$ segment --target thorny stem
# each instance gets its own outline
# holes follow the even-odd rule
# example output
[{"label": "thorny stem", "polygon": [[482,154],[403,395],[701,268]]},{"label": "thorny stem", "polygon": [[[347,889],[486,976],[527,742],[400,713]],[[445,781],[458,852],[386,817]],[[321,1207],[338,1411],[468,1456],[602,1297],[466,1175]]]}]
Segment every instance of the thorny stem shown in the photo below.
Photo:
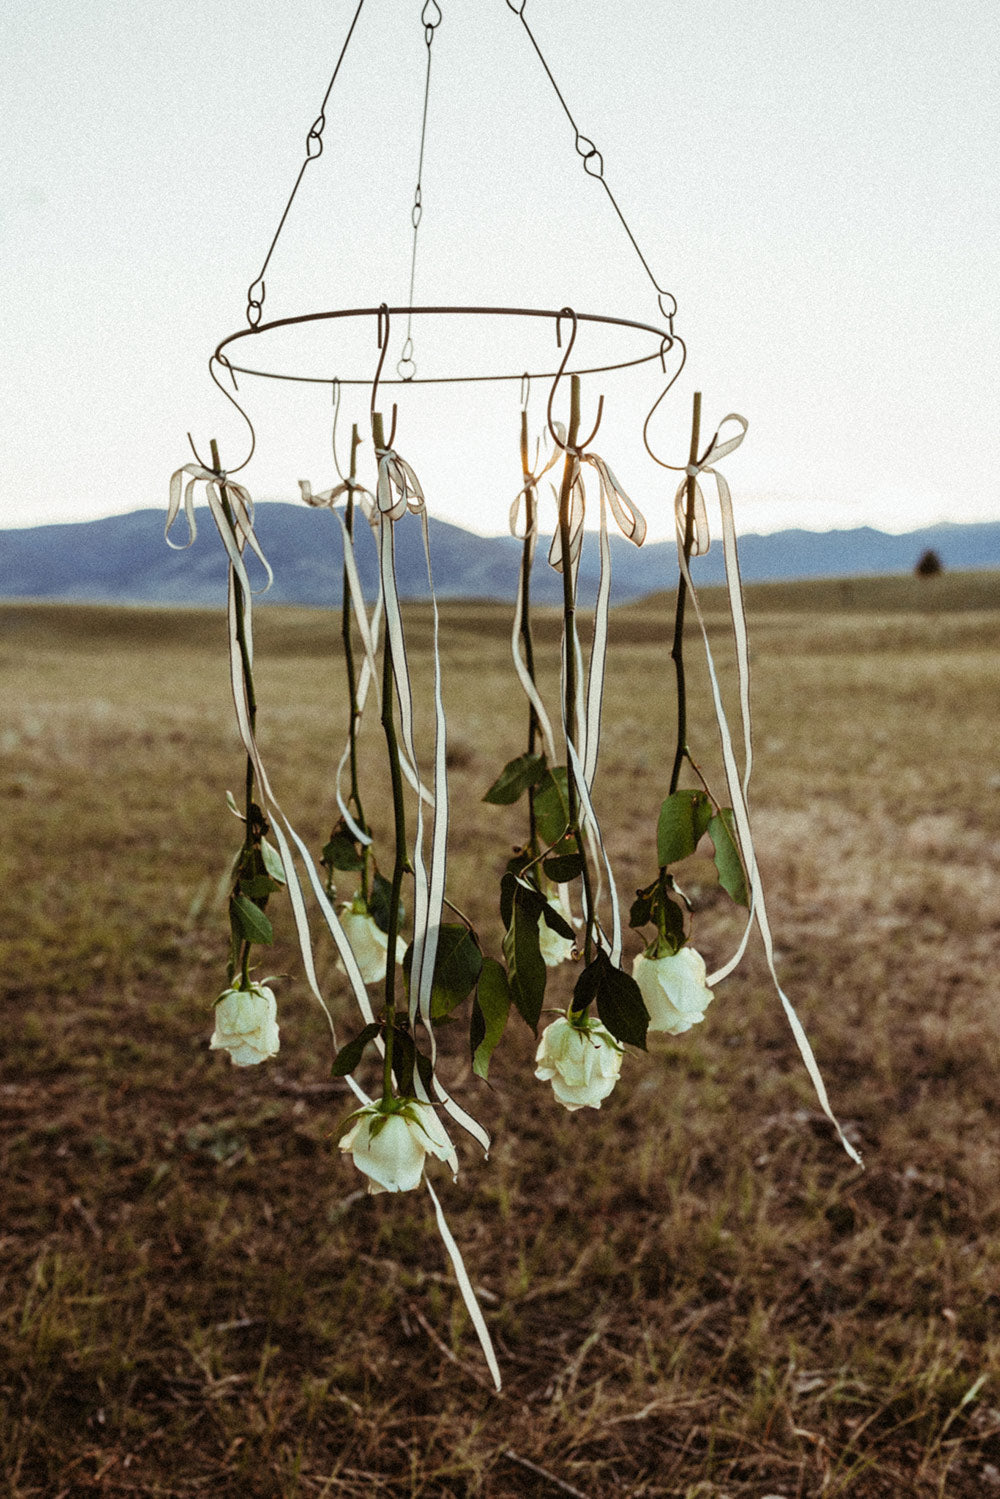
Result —
[{"label": "thorny stem", "polygon": [[[568,738],[576,744],[576,639],[574,582],[570,556],[570,505],[575,459],[574,450],[578,436],[580,420],[580,378],[575,375],[571,377],[571,405],[564,466],[559,503],[559,527],[562,564],[564,619],[565,684],[564,713]],[[567,778],[569,813],[568,831],[574,833],[582,865],[585,917],[585,966],[591,962],[594,916],[593,899],[584,842],[579,825],[579,807],[576,783],[572,764],[567,756]]]},{"label": "thorny stem", "polygon": [[[257,706],[252,667],[244,620],[245,601],[241,581],[234,576],[236,603],[236,632],[247,699],[248,713],[251,734],[255,736]],[[245,781],[245,823],[244,850],[253,847],[254,772],[252,759],[248,754]],[[220,480],[221,505],[231,533],[236,538],[236,527],[225,481]],[[241,951],[241,988],[249,988],[249,965],[251,944],[244,939]],[[217,441],[213,437],[210,442],[213,469],[217,475],[222,473]]]},{"label": "thorny stem", "polygon": [[[677,686],[677,741],[668,794],[676,792],[685,757],[691,763],[704,786],[704,778],[691,759],[687,744],[687,720],[686,687],[683,654],[683,640],[687,582],[682,569],[679,576],[673,641],[671,654],[675,667]],[[685,562],[689,562],[693,543],[696,478],[689,475],[686,482],[685,517],[683,552]],[[694,392],[689,464],[696,464],[700,436],[701,392]],[[666,866],[661,866],[657,875],[661,901],[661,910],[666,908],[668,879]]]},{"label": "thorny stem", "polygon": [[[345,557],[342,586],[342,635],[349,693],[350,799],[356,811],[359,829],[367,834],[368,830],[360,797],[357,758],[357,693],[351,629],[351,609],[348,571]],[[354,526],[354,482],[356,478],[356,454],[361,440],[355,423],[352,427],[351,452],[345,521],[348,538],[353,544]],[[361,894],[367,903],[369,893],[369,845],[364,845],[361,877]]]},{"label": "thorny stem", "polygon": [[[393,1037],[395,1021],[395,959],[399,917],[399,905],[406,862],[406,837],[403,781],[393,715],[393,666],[389,632],[387,628],[384,634],[381,720],[387,743],[394,812],[394,861],[387,934],[387,959],[385,985],[385,1046],[383,1080],[383,1101],[393,1097],[392,1077]],[[385,449],[384,427],[381,413],[374,412],[372,416],[374,445],[376,449]],[[392,525],[391,521],[382,514],[379,525]]]},{"label": "thorny stem", "polygon": [[[684,759],[688,755],[687,738],[686,688],[683,657],[683,638],[687,583],[683,570],[679,576],[673,642],[671,654],[676,670],[678,711],[676,748],[668,794],[672,794],[677,790]],[[689,562],[693,543],[696,478],[689,474],[686,484],[685,521],[683,551],[685,562]],[[701,392],[694,392],[689,464],[693,465],[697,462],[700,433]]]},{"label": "thorny stem", "polygon": [[[520,631],[524,647],[526,667],[532,683],[536,684],[533,645],[530,615],[530,578],[534,538],[536,493],[529,461],[527,409],[521,412],[521,426],[520,445],[523,477],[525,482],[526,516],[526,531],[521,560],[522,608]],[[529,847],[533,855],[537,851],[537,840],[535,806],[535,789],[532,785],[528,791],[529,821]],[[534,753],[537,737],[540,727],[537,712],[533,703],[529,701],[528,743],[527,750],[529,755]]]}]

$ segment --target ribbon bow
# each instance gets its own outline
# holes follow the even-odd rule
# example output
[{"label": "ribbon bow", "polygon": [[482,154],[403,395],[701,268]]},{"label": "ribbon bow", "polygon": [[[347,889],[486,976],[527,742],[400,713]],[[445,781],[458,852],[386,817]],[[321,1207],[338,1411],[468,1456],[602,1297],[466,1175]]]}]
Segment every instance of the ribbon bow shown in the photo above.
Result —
[{"label": "ribbon bow", "polygon": [[[586,495],[582,475],[582,464],[588,463],[597,471],[600,488],[602,532],[606,527],[606,510],[609,506],[621,533],[638,547],[645,541],[647,527],[644,517],[628,496],[607,463],[595,453],[567,449],[573,460],[570,484],[570,566],[576,567],[582,547]],[[563,567],[561,537],[557,531],[550,548],[548,561],[555,570],[561,572]]]},{"label": "ribbon bow", "polygon": [[[256,537],[253,524],[254,504],[246,487],[226,477],[225,472],[206,469],[199,464],[190,463],[173,472],[170,481],[168,510],[164,534],[166,542],[175,550],[182,550],[192,545],[197,534],[193,495],[198,482],[205,482],[207,502],[240,583],[249,595],[251,589],[242,554],[248,544],[265,569],[267,581],[262,591],[266,592],[273,582],[273,573]],[[187,543],[179,544],[172,541],[169,533],[182,507],[184,512],[189,534]],[[225,492],[232,518],[230,523],[220,490]],[[182,482],[185,474],[190,476],[186,485]]]},{"label": "ribbon bow", "polygon": [[[421,485],[412,467],[391,448],[375,448],[378,461],[377,506],[380,513],[393,521],[400,519],[407,510],[415,514],[424,509],[425,499]],[[393,488],[399,497],[393,500]]]},{"label": "ribbon bow", "polygon": [[374,524],[375,498],[366,487],[351,479],[346,479],[336,486],[320,493],[313,492],[309,480],[298,480],[303,501],[313,507],[326,507],[333,510],[341,496],[353,493],[366,519],[370,524]]},{"label": "ribbon bow", "polygon": [[[707,555],[711,542],[704,496],[698,481],[700,474],[711,474],[715,481],[724,518],[731,514],[732,508],[731,494],[727,480],[711,465],[739,447],[745,437],[748,426],[747,418],[735,413],[729,413],[723,419],[702,461],[685,467],[685,475],[675,495],[675,521],[679,547],[683,552],[687,503],[687,481],[694,478],[694,494],[692,542],[690,556]],[[738,435],[721,442],[719,435],[725,424],[731,420],[740,424],[741,430]]]},{"label": "ribbon bow", "polygon": [[[527,520],[523,532],[521,528],[521,508],[522,500],[526,501],[529,494],[534,492],[542,477],[555,466],[561,454],[561,449],[556,447],[544,466],[535,473],[525,473],[525,482],[512,503],[509,514],[509,527],[512,536],[519,540],[526,540],[528,535]],[[557,421],[554,428],[561,443],[565,444],[565,427]],[[537,535],[538,525],[538,512],[536,507],[533,514],[532,532]],[[536,447],[536,466],[538,461],[540,442]]]}]

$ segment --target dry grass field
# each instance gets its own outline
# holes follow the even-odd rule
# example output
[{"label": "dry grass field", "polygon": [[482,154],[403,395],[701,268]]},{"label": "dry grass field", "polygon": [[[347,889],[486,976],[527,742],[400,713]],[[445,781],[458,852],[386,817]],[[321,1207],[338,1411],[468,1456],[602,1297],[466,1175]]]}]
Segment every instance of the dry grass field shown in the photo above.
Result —
[{"label": "dry grass field", "polygon": [[[981,1499],[1000,1492],[1000,588],[995,574],[751,588],[757,766],[751,800],[782,978],[811,1036],[835,1108],[868,1165],[858,1173],[819,1113],[756,943],[697,1029],[632,1057],[602,1112],[565,1113],[532,1074],[532,1037],[516,1016],[485,1085],[470,1075],[459,1025],[444,1034],[446,1075],[496,1137],[488,1164],[464,1141],[459,1184],[434,1176],[496,1342],[506,1386],[493,1395],[423,1193],[370,1199],[334,1144],[350,1096],[329,1074],[330,1035],[304,984],[286,900],[272,902],[283,1049],[273,1064],[239,1071],[208,1048],[212,1002],[223,985],[227,928],[218,888],[241,835],[223,800],[244,774],[229,703],[222,614],[12,604],[0,607],[2,990],[0,1114],[0,1492],[12,1499],[147,1495],[173,1499],[640,1496],[644,1499]],[[505,760],[523,749],[524,716],[509,665],[505,610],[451,604],[442,613],[454,810],[449,888],[498,956],[497,889],[521,813],[479,800]],[[655,875],[655,821],[673,750],[669,599],[617,612],[597,802],[624,894]],[[265,609],[257,615],[261,746],[285,810],[317,851],[332,823],[331,775],[345,731],[343,682],[334,615]],[[717,963],[737,941],[739,921],[696,853],[684,882],[699,904],[698,945]],[[704,670],[690,636],[693,744],[720,780]],[[352,1013],[328,943],[317,943],[318,967],[346,1035]],[[415,678],[426,697],[428,613],[412,618]],[[375,721],[363,739],[370,785],[385,788]],[[366,809],[387,849],[389,797],[369,790]],[[551,687],[557,621],[537,627]],[[710,595],[714,638],[727,645],[720,598]]]}]

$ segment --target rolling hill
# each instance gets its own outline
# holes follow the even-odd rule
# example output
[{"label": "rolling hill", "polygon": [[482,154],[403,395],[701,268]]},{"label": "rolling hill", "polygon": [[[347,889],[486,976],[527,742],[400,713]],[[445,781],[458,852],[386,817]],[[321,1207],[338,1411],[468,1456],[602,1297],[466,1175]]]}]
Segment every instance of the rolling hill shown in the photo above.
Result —
[{"label": "rolling hill", "polygon": [[[164,545],[162,510],[144,509],[96,521],[0,531],[0,597],[102,602],[204,605],[219,602],[225,588],[225,557],[207,511],[199,511],[199,534],[192,548],[179,553]],[[911,571],[923,550],[934,548],[947,570],[1000,567],[1000,523],[934,526],[896,536],[870,528],[825,532],[788,530],[765,536],[749,534],[740,539],[742,566],[746,581],[760,581],[881,575]],[[331,515],[284,502],[263,502],[257,508],[258,535],[275,573],[275,584],[261,601],[323,606],[340,597],[341,533]],[[430,521],[435,586],[441,597],[509,598],[515,586],[521,544],[509,536],[484,538],[442,521]],[[672,542],[651,543],[639,550],[616,535],[612,540],[615,599],[626,602],[674,584],[677,552]],[[418,598],[428,592],[419,523],[406,516],[397,534],[397,570],[401,595]],[[561,578],[547,566],[541,546],[533,575],[533,594],[539,602],[556,603],[561,597]],[[588,535],[581,564],[581,599],[593,599],[599,568],[596,537]],[[377,573],[375,546],[366,527],[358,542],[359,569],[366,588],[374,595]],[[697,578],[709,584],[723,579],[722,549],[717,545],[695,564]]]}]

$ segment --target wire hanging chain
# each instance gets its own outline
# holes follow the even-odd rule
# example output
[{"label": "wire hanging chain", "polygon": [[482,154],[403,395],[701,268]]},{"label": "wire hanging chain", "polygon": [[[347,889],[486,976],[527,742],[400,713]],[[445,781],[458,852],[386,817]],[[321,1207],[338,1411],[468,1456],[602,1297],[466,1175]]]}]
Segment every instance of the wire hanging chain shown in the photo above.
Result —
[{"label": "wire hanging chain", "polygon": [[574,132],[574,145],[588,175],[601,183],[656,293],[660,311],[667,320],[670,333],[673,334],[673,319],[677,311],[677,304],[673,294],[659,285],[604,175],[604,164],[602,155],[592,140],[582,134],[558,85],[524,14],[527,0],[506,0],[507,7],[520,21],[539,59]]},{"label": "wire hanging chain", "polygon": [[260,324],[266,292],[264,277],[271,258],[308,165],[323,153],[323,133],[326,123],[325,111],[331,94],[365,1],[359,0],[356,10],[322,101],[319,113],[308,131],[306,141],[306,154],[259,273],[249,286],[247,294],[247,320],[251,328],[255,328]]},{"label": "wire hanging chain", "polygon": [[443,18],[437,0],[426,0],[421,13],[427,56],[417,179],[411,216],[413,231],[408,305],[410,309],[407,319],[406,334],[400,359],[397,364],[397,372],[402,380],[411,381],[416,373],[416,364],[413,358],[412,313],[414,297],[418,234],[423,209],[422,188],[422,178],[426,139],[433,42],[435,33]]}]

